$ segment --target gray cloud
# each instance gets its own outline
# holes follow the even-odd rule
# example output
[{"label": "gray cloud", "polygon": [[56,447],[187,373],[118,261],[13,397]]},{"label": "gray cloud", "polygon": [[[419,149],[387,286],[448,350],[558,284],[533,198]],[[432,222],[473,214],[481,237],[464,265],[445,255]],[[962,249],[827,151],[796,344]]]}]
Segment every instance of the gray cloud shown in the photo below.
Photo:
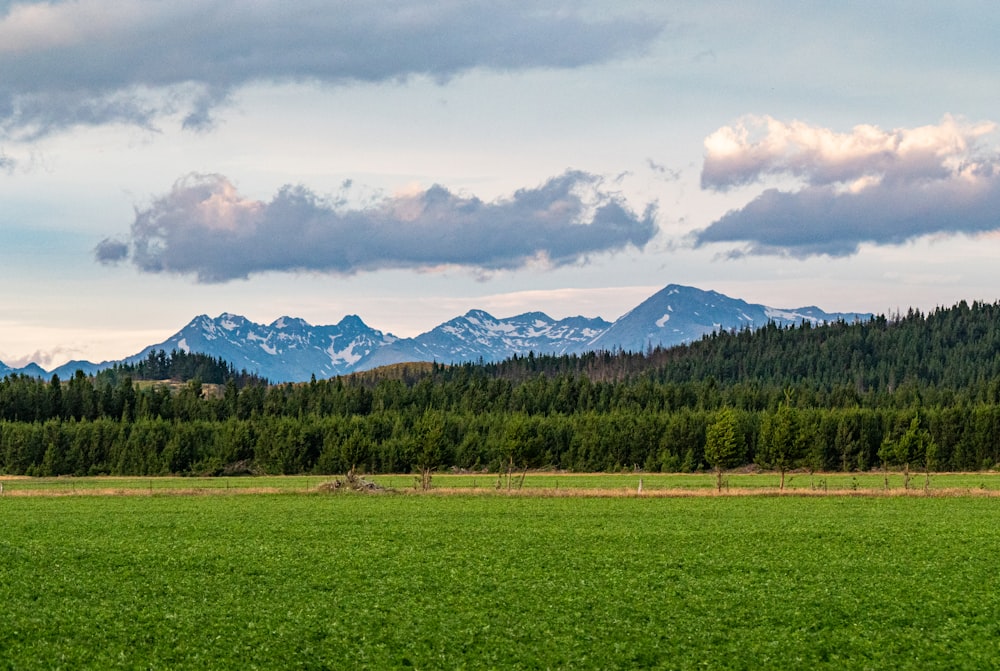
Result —
[{"label": "gray cloud", "polygon": [[220,0],[176,0],[165,4],[137,0],[80,0],[56,3],[25,1],[0,3],[0,130],[21,137],[38,136],[70,125],[121,122],[146,125],[162,114],[181,113],[185,126],[199,129],[211,125],[211,110],[233,90],[247,83],[313,81],[331,84],[395,81],[422,74],[442,81],[471,69],[518,70],[530,68],[575,68],[642,51],[664,28],[645,17],[587,19],[574,3],[488,0],[468,2],[400,0],[370,3],[299,0],[293,3],[264,0],[247,5]]},{"label": "gray cloud", "polygon": [[946,180],[900,185],[883,184],[857,193],[839,192],[830,187],[809,187],[796,192],[785,192],[769,189],[742,208],[728,213],[696,235],[697,245],[715,242],[743,242],[747,245],[739,254],[785,254],[800,257],[815,255],[846,256],[856,253],[861,243],[898,244],[923,235],[964,233],[971,234],[1000,230],[1000,173],[970,183]]},{"label": "gray cloud", "polygon": [[856,253],[862,243],[898,244],[917,237],[935,234],[974,234],[1000,229],[1000,156],[982,140],[994,130],[993,124],[968,125],[947,116],[939,125],[885,132],[873,126],[859,126],[843,134],[797,122],[785,123],[766,117],[752,129],[745,124],[721,129],[706,139],[706,157],[702,175],[702,187],[719,190],[751,184],[770,176],[787,176],[804,183],[792,190],[767,189],[745,206],[729,212],[693,236],[696,246],[726,242],[743,244],[729,255],[772,254],[805,257],[813,255],[847,256]]},{"label": "gray cloud", "polygon": [[268,203],[242,198],[227,179],[218,175],[192,175],[177,182],[172,191],[137,213],[127,242],[105,239],[94,251],[96,260],[109,264],[127,258],[142,271],[154,273],[194,274],[199,282],[223,282],[269,271],[312,271],[345,274],[394,268],[429,269],[444,266],[459,266],[485,271],[518,268],[537,261],[557,266],[584,261],[591,254],[644,246],[657,232],[652,205],[641,216],[631,211],[618,196],[604,192],[600,178],[572,170],[536,188],[518,190],[512,197],[488,203],[477,198],[457,195],[438,185],[416,194],[386,198],[368,208],[349,209],[341,194],[330,201],[301,186],[286,186]]},{"label": "gray cloud", "polygon": [[127,242],[106,238],[99,243],[94,249],[95,259],[99,262],[105,264],[113,264],[121,261],[127,258],[129,253],[129,245]]}]

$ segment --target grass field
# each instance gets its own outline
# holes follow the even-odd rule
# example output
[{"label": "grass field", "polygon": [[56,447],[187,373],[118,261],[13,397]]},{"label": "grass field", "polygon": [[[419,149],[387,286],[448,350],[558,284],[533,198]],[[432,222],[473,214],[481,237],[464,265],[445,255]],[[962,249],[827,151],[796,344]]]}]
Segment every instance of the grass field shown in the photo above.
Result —
[{"label": "grass field", "polygon": [[991,497],[825,497],[765,496],[635,497],[383,496],[310,494],[263,496],[4,496],[0,503],[0,669],[501,668],[980,669],[1000,666],[1000,502]]}]

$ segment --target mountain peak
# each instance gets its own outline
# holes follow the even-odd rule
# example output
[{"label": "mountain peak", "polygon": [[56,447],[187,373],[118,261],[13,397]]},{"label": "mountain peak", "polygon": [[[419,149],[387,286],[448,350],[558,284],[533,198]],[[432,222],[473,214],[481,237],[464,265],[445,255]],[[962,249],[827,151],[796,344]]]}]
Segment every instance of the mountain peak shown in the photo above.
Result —
[{"label": "mountain peak", "polygon": [[771,322],[781,325],[797,324],[807,321],[814,323],[831,322],[840,319],[851,321],[872,316],[858,313],[827,313],[817,308],[777,309],[730,297],[715,291],[670,284],[627,313],[589,344],[592,349],[611,350],[618,348],[640,352],[651,346],[671,346],[693,341],[715,331],[748,328],[760,328]]},{"label": "mountain peak", "polygon": [[478,309],[472,309],[465,313],[461,318],[472,321],[472,320],[481,321],[496,321],[495,317],[486,311]]},{"label": "mountain peak", "polygon": [[552,318],[548,315],[539,311],[533,311],[517,315],[510,319],[524,322],[523,321],[529,321],[553,322]]},{"label": "mountain peak", "polygon": [[287,329],[307,329],[313,326],[303,319],[289,316],[281,316],[269,325],[270,328],[282,330]]},{"label": "mountain peak", "polygon": [[243,316],[225,312],[218,316],[214,321],[214,323],[223,329],[230,331],[237,329],[246,325],[249,321]]},{"label": "mountain peak", "polygon": [[368,328],[364,321],[357,315],[352,314],[350,315],[345,315],[336,326],[343,328],[349,327],[354,328]]}]

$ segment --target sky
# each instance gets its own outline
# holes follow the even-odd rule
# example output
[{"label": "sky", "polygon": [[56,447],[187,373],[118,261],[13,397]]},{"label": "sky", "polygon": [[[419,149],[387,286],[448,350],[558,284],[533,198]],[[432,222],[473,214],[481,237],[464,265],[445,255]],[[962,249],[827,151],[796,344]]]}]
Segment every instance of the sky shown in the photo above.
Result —
[{"label": "sky", "polygon": [[690,285],[773,307],[885,313],[1000,299],[1000,120],[1000,6],[992,2],[761,2],[388,0],[384,2],[156,0],[0,0],[0,361],[12,366],[121,359],[170,336],[197,315],[230,312],[266,324],[286,315],[330,325],[353,313],[373,327],[405,338],[475,308],[503,317],[538,310],[557,318],[579,315],[613,320],[668,283]]}]

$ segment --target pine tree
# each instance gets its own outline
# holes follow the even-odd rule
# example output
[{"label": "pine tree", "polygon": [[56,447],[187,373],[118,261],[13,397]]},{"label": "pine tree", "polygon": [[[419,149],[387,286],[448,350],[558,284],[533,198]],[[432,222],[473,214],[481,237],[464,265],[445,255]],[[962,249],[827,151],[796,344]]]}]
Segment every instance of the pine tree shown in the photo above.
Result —
[{"label": "pine tree", "polygon": [[717,477],[717,490],[721,491],[723,471],[738,464],[741,458],[740,439],[738,432],[738,419],[734,410],[727,407],[718,413],[714,422],[708,426],[706,434],[705,457],[710,466],[715,470]]},{"label": "pine tree", "polygon": [[764,466],[780,471],[780,489],[783,490],[786,472],[793,467],[799,456],[799,425],[797,413],[786,400],[774,415],[768,416],[762,429],[762,443],[760,453],[760,460]]}]

